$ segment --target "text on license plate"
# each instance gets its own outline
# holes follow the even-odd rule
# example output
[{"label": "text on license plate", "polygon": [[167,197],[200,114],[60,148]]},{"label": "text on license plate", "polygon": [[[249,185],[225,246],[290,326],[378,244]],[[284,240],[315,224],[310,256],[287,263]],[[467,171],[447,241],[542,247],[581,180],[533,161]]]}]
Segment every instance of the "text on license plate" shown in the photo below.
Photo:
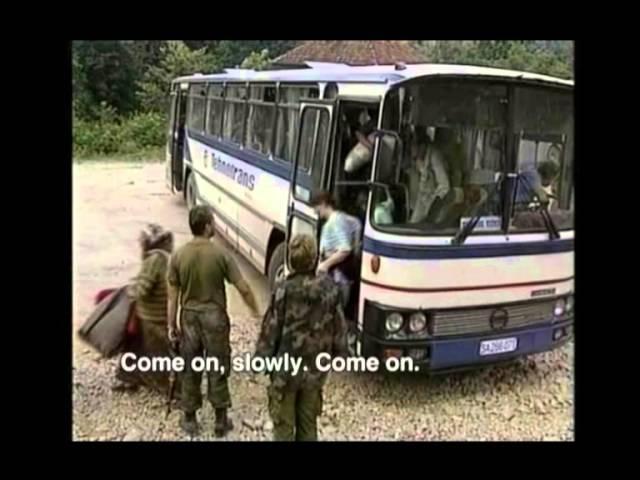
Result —
[{"label": "text on license plate", "polygon": [[493,355],[503,353],[511,352],[517,350],[518,339],[515,337],[511,337],[509,338],[498,339],[483,341],[480,344],[480,348],[479,355],[482,356]]}]

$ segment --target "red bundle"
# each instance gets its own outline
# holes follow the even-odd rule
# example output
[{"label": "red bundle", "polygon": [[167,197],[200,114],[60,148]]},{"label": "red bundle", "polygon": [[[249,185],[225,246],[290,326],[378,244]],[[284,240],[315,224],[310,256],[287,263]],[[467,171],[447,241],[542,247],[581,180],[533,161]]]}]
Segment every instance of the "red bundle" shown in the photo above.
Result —
[{"label": "red bundle", "polygon": [[95,305],[99,304],[102,300],[112,293],[116,291],[116,289],[111,288],[113,289],[106,289],[99,291],[95,297],[94,302]]}]

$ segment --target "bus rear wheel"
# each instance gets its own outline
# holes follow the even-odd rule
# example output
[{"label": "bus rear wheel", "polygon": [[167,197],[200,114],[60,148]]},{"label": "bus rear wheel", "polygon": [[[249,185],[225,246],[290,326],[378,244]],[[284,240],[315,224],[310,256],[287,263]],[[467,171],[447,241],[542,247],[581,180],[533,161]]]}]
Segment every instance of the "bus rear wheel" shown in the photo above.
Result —
[{"label": "bus rear wheel", "polygon": [[197,188],[195,182],[195,177],[193,173],[190,173],[188,177],[187,182],[185,194],[185,198],[188,209],[190,209],[196,206]]},{"label": "bus rear wheel", "polygon": [[284,242],[278,245],[275,249],[272,255],[269,263],[268,272],[268,278],[270,290],[273,291],[276,283],[284,278],[285,245]]}]

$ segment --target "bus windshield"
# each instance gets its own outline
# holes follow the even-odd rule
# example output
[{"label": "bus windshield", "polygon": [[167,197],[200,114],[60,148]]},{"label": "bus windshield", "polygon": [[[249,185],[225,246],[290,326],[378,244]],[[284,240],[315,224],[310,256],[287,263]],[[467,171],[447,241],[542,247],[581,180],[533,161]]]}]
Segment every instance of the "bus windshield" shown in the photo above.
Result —
[{"label": "bus windshield", "polygon": [[542,87],[460,79],[441,79],[409,83],[388,93],[383,113],[374,184],[371,221],[375,228],[425,234],[452,235],[477,215],[480,219],[472,232],[476,234],[501,231],[504,204],[503,179],[507,172],[518,173],[508,227],[513,233],[545,231],[546,227],[540,209],[548,209],[558,230],[573,228],[573,100],[571,92]]}]

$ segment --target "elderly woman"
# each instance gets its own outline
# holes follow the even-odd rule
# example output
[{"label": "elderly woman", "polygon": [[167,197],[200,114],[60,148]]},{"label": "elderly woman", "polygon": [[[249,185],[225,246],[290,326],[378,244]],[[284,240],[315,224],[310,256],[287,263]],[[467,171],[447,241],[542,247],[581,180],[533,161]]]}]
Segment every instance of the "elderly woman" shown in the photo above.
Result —
[{"label": "elderly woman", "polygon": [[[167,336],[167,296],[166,277],[169,258],[173,248],[173,234],[154,223],[141,232],[139,239],[142,257],[142,265],[139,273],[126,292],[135,303],[133,333],[130,333],[124,352],[132,352],[138,356],[169,356],[169,344]],[[165,372],[125,372],[119,364],[116,376],[116,382],[113,386],[114,390],[134,389],[143,384],[157,390],[165,392],[168,386],[169,374]]]}]

